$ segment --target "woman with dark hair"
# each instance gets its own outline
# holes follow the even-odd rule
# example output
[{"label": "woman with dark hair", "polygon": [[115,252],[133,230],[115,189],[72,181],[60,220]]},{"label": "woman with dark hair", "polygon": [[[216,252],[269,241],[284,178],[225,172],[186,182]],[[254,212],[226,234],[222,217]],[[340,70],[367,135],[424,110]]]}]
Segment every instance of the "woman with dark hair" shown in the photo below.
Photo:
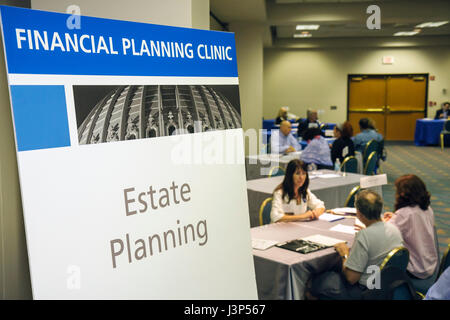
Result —
[{"label": "woman with dark hair", "polygon": [[[297,159],[290,161],[287,166],[285,176],[281,184],[274,190],[273,197],[271,215],[271,222],[284,222],[317,219],[325,210],[324,203],[320,200],[308,189],[309,183],[309,178],[305,163]],[[312,210],[307,210],[308,206]]]},{"label": "woman with dark hair", "polygon": [[331,150],[331,159],[334,166],[336,159],[339,159],[341,164],[346,156],[355,156],[355,149],[354,144],[351,138],[353,135],[353,128],[350,122],[347,121],[342,124],[337,124],[334,129],[334,135],[337,139],[333,143]]},{"label": "woman with dark hair", "polygon": [[410,257],[407,270],[414,278],[425,279],[432,276],[438,265],[438,257],[435,243],[434,226],[434,216],[432,208],[430,206],[430,195],[423,181],[415,175],[410,174],[399,177],[395,182],[396,191],[395,212],[386,212],[383,217],[383,221],[388,221],[396,226],[401,231],[405,246],[409,251]]}]

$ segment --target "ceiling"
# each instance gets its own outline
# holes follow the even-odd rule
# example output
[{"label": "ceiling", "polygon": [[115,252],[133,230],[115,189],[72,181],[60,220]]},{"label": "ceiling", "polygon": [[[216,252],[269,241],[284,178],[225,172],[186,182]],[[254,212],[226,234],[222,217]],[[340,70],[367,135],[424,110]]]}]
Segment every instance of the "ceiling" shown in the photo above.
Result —
[{"label": "ceiling", "polygon": [[[406,31],[413,31],[417,25],[426,22],[450,21],[450,0],[385,0],[381,1],[365,0],[210,0],[210,10],[225,26],[235,22],[246,22],[264,25],[264,47],[293,47],[302,48],[336,46],[391,46],[450,45],[450,23],[436,28],[421,28],[417,35],[405,37],[392,36],[397,32]],[[376,4],[380,8],[381,22],[381,29],[370,30],[367,26],[367,20],[373,14],[366,12],[368,6]],[[297,24],[316,24],[320,25],[318,30],[309,31],[311,36],[307,38],[294,38],[294,34],[301,34],[296,29]]]}]

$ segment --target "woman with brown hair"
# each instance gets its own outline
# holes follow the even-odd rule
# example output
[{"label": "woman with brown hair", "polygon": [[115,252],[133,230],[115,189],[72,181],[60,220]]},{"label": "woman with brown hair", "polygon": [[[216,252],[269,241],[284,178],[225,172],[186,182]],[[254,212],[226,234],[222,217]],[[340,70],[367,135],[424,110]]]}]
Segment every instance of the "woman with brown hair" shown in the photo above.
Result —
[{"label": "woman with brown hair", "polygon": [[341,164],[346,156],[355,156],[355,149],[354,144],[351,138],[353,135],[353,128],[350,122],[347,121],[342,124],[336,125],[334,129],[334,134],[337,139],[333,143],[331,150],[331,158],[333,166],[338,158]]},{"label": "woman with brown hair", "polygon": [[[325,210],[324,203],[315,196],[309,189],[309,178],[306,165],[303,161],[296,159],[290,161],[287,166],[285,176],[281,184],[274,190],[272,204],[272,209],[270,214],[271,222],[285,222],[317,219]],[[311,210],[307,210],[309,206]]]},{"label": "woman with brown hair", "polygon": [[437,268],[438,262],[438,255],[435,243],[434,222],[434,216],[432,208],[430,206],[430,195],[423,181],[418,176],[411,174],[400,176],[395,182],[396,191],[395,200],[395,212],[386,212],[383,217],[383,221],[388,221],[396,226],[401,232],[404,242],[404,246],[409,250],[410,258],[407,270],[413,278],[424,279],[431,277]]}]

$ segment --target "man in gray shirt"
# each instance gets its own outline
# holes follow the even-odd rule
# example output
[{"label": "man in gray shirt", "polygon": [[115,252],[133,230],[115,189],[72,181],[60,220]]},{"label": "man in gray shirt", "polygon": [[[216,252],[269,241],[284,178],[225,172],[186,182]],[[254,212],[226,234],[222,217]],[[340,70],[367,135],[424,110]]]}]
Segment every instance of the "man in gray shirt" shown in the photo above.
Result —
[{"label": "man in gray shirt", "polygon": [[333,271],[329,271],[321,274],[314,278],[312,282],[312,287],[306,297],[315,297],[337,299],[360,299],[362,294],[370,284],[371,276],[379,267],[390,251],[403,245],[403,240],[400,232],[394,225],[381,221],[381,213],[383,205],[382,199],[376,192],[369,190],[363,190],[357,196],[355,204],[357,211],[357,218],[367,226],[357,233],[352,247],[351,252],[345,243],[336,244],[335,248],[342,260],[338,267]]}]

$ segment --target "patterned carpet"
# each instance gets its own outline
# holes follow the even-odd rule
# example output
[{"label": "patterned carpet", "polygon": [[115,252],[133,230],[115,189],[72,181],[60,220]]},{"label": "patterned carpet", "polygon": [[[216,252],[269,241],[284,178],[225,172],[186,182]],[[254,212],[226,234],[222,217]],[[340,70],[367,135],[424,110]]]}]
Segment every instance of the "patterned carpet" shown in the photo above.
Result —
[{"label": "patterned carpet", "polygon": [[393,211],[395,195],[395,189],[393,184],[396,178],[404,174],[413,173],[420,177],[425,183],[429,192],[431,193],[431,206],[435,215],[435,223],[437,230],[441,256],[450,242],[450,148],[445,148],[443,152],[438,146],[417,147],[411,142],[387,142],[385,147],[387,151],[387,160],[381,164],[382,171],[387,174],[388,180],[388,185],[383,186],[383,196],[385,204],[385,211]]}]

